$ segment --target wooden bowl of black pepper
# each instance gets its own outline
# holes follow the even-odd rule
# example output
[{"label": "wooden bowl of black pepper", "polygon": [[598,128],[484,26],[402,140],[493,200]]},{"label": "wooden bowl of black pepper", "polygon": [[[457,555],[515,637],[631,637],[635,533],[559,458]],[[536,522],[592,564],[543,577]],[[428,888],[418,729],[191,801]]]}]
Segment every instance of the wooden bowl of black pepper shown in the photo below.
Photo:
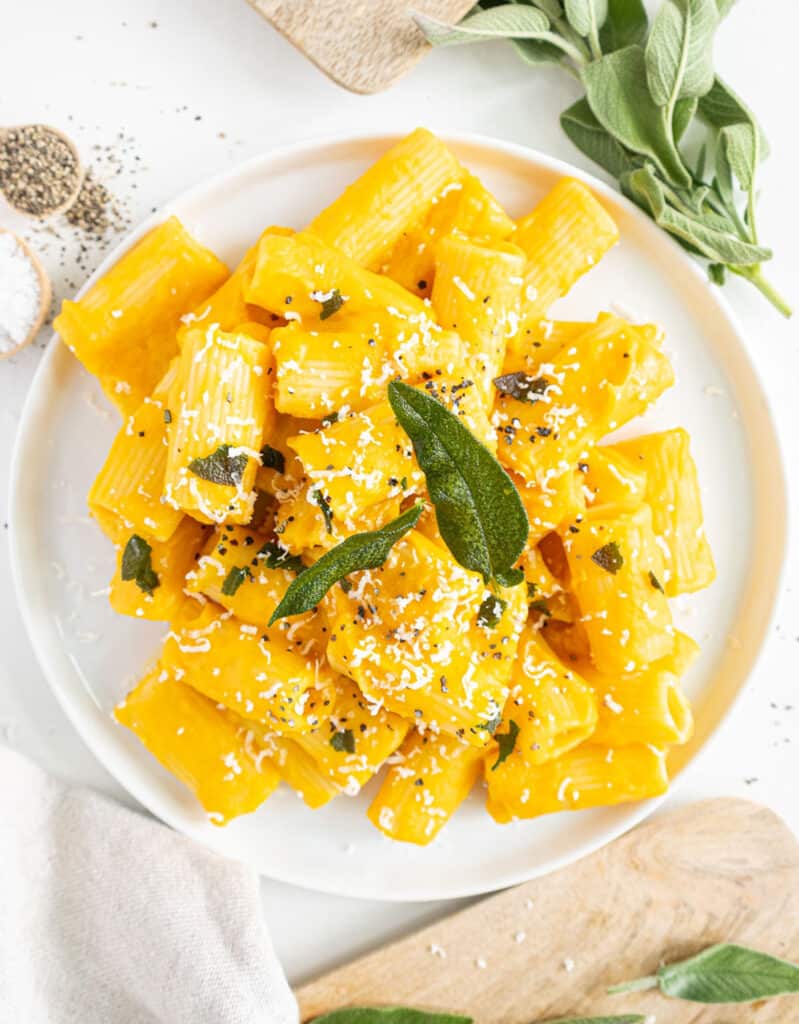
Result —
[{"label": "wooden bowl of black pepper", "polygon": [[56,129],[40,123],[0,128],[0,191],[10,206],[22,214],[37,218],[44,218],[67,210],[74,202],[80,190],[83,178],[83,170],[77,150],[71,140]]}]

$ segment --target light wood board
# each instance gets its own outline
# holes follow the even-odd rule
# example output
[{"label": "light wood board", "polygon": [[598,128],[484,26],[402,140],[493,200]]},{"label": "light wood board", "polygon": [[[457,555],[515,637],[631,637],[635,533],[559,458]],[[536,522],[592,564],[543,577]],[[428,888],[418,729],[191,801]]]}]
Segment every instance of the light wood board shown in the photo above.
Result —
[{"label": "light wood board", "polygon": [[653,973],[660,962],[685,958],[714,943],[731,940],[799,961],[799,843],[772,811],[739,799],[716,799],[676,809],[642,826],[575,865],[484,900],[417,933],[328,974],[297,992],[303,1021],[340,1006],[393,1004],[448,1010],[470,1015],[480,1024],[524,1024],[572,1014],[651,1013],[658,1024],[724,1024],[774,1022],[799,1024],[799,995],[747,1006],[703,1007],[650,992],[607,996],[608,985]]},{"label": "light wood board", "polygon": [[473,5],[474,0],[248,0],[259,12],[298,49],[332,79],[349,90],[360,93],[374,93],[389,87],[411,68],[428,48],[410,13],[414,10],[449,23],[457,22]]}]

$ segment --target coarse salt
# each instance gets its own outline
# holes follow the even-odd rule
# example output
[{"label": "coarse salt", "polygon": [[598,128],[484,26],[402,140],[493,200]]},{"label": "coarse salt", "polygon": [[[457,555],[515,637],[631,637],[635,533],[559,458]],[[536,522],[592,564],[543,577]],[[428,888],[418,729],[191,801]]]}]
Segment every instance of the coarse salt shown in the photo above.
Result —
[{"label": "coarse salt", "polygon": [[37,320],[40,310],[41,286],[37,270],[31,258],[13,234],[0,231],[0,353],[12,351],[23,343]]}]

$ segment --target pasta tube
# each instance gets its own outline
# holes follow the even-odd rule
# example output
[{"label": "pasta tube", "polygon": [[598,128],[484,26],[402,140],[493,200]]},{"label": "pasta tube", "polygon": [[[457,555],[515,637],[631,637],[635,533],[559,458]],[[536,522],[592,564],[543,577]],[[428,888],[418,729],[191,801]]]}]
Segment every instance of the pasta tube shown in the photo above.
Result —
[{"label": "pasta tube", "polygon": [[437,247],[435,280],[432,292],[433,308],[442,327],[458,332],[465,345],[465,354],[472,378],[476,379],[486,401],[493,398],[492,380],[502,371],[507,341],[518,330],[519,304],[524,268],[524,255],[518,247],[509,243],[494,242],[489,246],[453,235],[442,238]]},{"label": "pasta tube", "polygon": [[544,814],[568,810],[577,810],[645,799],[661,795],[669,787],[664,752],[657,748],[639,744],[614,748],[588,743],[575,748],[558,758],[536,766],[522,767],[510,758],[492,773],[487,757],[488,811],[497,822],[504,823],[517,819],[529,819]]},{"label": "pasta tube", "polygon": [[401,748],[368,811],[369,820],[389,838],[424,846],[433,840],[468,795],[480,776],[483,756],[480,750],[444,733],[413,731]]},{"label": "pasta tube", "polygon": [[664,561],[663,586],[668,597],[693,592],[708,586],[715,578],[715,566],[711,549],[705,533],[701,497],[696,467],[690,452],[690,437],[684,429],[678,428],[660,433],[645,435],[613,446],[614,455],[628,459],[645,474],[646,484],[645,495],[652,508],[653,528],[658,538]]},{"label": "pasta tube", "polygon": [[460,179],[461,169],[455,158],[443,143],[426,129],[418,128],[385,153],[311,222],[309,229],[361,265],[376,269],[381,266],[402,234],[419,221],[442,190]]},{"label": "pasta tube", "polygon": [[618,240],[619,234],[616,224],[601,204],[584,184],[576,179],[564,178],[549,192],[533,211],[519,222],[512,239],[526,254],[528,263],[523,294],[522,338],[525,327],[545,317],[555,300],[565,295],[582,275],[592,268]]},{"label": "pasta tube", "polygon": [[499,241],[508,237],[515,230],[515,225],[496,199],[474,175],[464,170],[459,181],[449,183],[433,198],[431,206],[419,224],[404,232],[394,246],[382,272],[410,291],[427,296],[432,290],[435,273],[435,254],[438,241],[451,233],[474,239]]},{"label": "pasta tube", "polygon": [[613,447],[609,446],[595,446],[582,457],[578,467],[583,475],[583,485],[590,504],[636,503],[646,500],[647,490],[647,476],[642,466]]},{"label": "pasta tube", "polygon": [[148,399],[130,416],[115,438],[105,462],[88,495],[89,510],[102,524],[110,522],[102,513],[110,514],[113,524],[112,539],[119,539],[122,535],[134,533],[158,542],[168,541],[183,517],[183,512],[161,501],[167,457],[166,426],[165,417],[169,414],[165,402]]},{"label": "pasta tube", "polygon": [[53,326],[65,343],[89,371],[99,377],[106,393],[123,414],[133,413],[154,389],[178,349],[176,338],[181,316],[211,294],[228,275],[226,266],[188,233],[177,218],[172,217],[140,239],[78,302],[65,301]]},{"label": "pasta tube", "polygon": [[[166,541],[147,541],[135,534],[128,534],[118,546],[116,571],[110,586],[109,602],[116,613],[154,621],[168,621],[176,616],[190,600],[185,591],[186,577],[205,541],[208,529],[188,516],[183,516],[177,527]],[[125,574],[126,561],[140,564],[133,564]],[[147,576],[148,565],[154,574],[154,578]]]},{"label": "pasta tube", "polygon": [[685,634],[676,633],[674,652],[640,671],[603,677],[586,667],[586,677],[595,688],[599,702],[599,720],[593,741],[603,745],[614,746],[642,743],[660,747],[671,744],[685,744],[693,733],[693,719],[691,709],[680,685],[680,676],[698,651],[697,645]]},{"label": "pasta tube", "polygon": [[562,663],[540,638],[537,630],[528,623],[522,634],[511,680],[511,691],[503,715],[504,726],[498,731],[517,730],[514,749],[525,764],[536,765],[556,758],[588,739],[595,730],[597,722],[597,701],[588,684],[576,671]]},{"label": "pasta tube", "polygon": [[264,802],[278,786],[281,777],[268,759],[250,757],[239,728],[209,699],[183,683],[174,679],[160,667],[155,667],[115,710],[115,719],[132,731],[157,760],[192,791],[214,824],[221,825],[238,816],[252,812]]},{"label": "pasta tube", "polygon": [[280,633],[239,622],[210,603],[194,620],[174,624],[167,637],[162,654],[162,664],[178,678],[244,717],[268,725],[271,730],[282,734],[308,731],[319,724],[319,710],[313,699],[316,686],[329,677],[316,658],[302,656],[289,649]]},{"label": "pasta tube", "polygon": [[670,654],[674,645],[674,632],[669,607],[661,583],[663,576],[663,559],[652,528],[652,514],[648,505],[642,504],[632,508],[628,506],[596,506],[588,510],[575,530],[563,535],[570,572],[570,587],[582,614],[581,620],[589,637],[592,660],[599,671],[608,674],[634,671]]},{"label": "pasta tube", "polygon": [[181,352],[177,375],[170,392],[171,421],[168,432],[169,444],[164,484],[164,498],[172,507],[183,509],[204,522],[247,523],[253,515],[254,487],[264,433],[269,431],[274,418],[270,387],[271,356],[267,347],[243,334],[228,334],[212,325],[206,329],[196,328],[186,334]]}]

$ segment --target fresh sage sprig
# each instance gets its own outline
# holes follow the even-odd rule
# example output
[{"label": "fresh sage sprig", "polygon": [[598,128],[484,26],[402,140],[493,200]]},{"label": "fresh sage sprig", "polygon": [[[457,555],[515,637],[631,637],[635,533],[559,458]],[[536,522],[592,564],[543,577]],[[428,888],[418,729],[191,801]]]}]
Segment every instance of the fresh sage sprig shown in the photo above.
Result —
[{"label": "fresh sage sprig", "polygon": [[459,418],[426,392],[394,380],[388,387],[389,401],[400,424],[411,439],[418,464],[425,474],[428,493],[435,508],[438,527],[442,537],[455,559],[465,568],[481,574],[486,584],[494,581],[504,586],[514,586],[522,581],[524,573],[514,568],[527,540],[529,525],[524,506],[511,478],[489,450],[471,434]]},{"label": "fresh sage sprig", "polygon": [[[399,1007],[355,1007],[336,1010],[314,1019],[313,1024],[474,1024],[471,1017]],[[619,1016],[560,1018],[546,1022],[544,1024],[643,1024],[645,1016],[637,1014],[627,1014]]]},{"label": "fresh sage sprig", "polygon": [[735,0],[662,0],[651,26],[642,0],[483,0],[458,25],[446,25],[422,13],[413,15],[429,42],[438,47],[498,39],[510,39],[523,59],[530,64],[555,63],[581,82],[586,95],[561,114],[561,126],[574,145],[616,179],[622,191],[693,255],[705,261],[711,281],[721,286],[729,272],[750,281],[785,316],[792,315],[788,303],[764,277],[762,266],[773,254],[759,240],[756,221],[757,171],[769,148],[752,111],[714,71],[712,52],[715,31]]},{"label": "fresh sage sprig", "polygon": [[656,974],[608,988],[610,994],[658,988],[664,995],[695,1002],[710,1004],[744,1003],[771,997],[799,992],[799,965],[758,951],[734,944],[719,944],[706,949],[694,957],[660,967]]},{"label": "fresh sage sprig", "polygon": [[417,524],[424,507],[422,503],[417,503],[381,529],[354,534],[328,551],[316,562],[307,568],[292,581],[272,614],[268,624],[270,627],[277,620],[313,609],[335,583],[356,571],[380,567],[385,561],[393,545]]}]

